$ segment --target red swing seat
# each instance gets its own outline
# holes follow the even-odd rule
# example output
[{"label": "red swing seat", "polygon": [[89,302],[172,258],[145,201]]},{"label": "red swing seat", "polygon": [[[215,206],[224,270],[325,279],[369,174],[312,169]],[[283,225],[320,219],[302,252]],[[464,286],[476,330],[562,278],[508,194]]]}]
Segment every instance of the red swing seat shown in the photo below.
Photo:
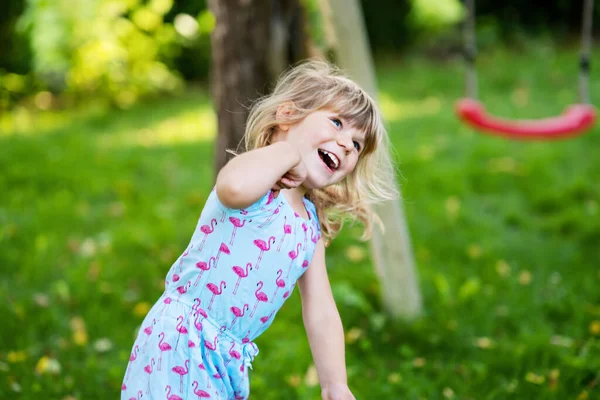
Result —
[{"label": "red swing seat", "polygon": [[492,134],[520,140],[557,139],[571,137],[584,132],[593,126],[598,116],[594,106],[587,104],[575,104],[570,106],[559,116],[533,120],[511,120],[499,118],[488,114],[485,107],[481,102],[468,98],[463,98],[458,101],[455,108],[457,115],[464,121],[471,126],[482,131]]}]

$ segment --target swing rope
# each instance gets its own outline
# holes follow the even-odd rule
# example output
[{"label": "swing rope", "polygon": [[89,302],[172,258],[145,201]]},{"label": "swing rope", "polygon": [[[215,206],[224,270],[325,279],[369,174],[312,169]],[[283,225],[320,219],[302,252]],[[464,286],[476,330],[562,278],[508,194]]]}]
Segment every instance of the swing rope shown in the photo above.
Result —
[{"label": "swing rope", "polygon": [[525,140],[556,139],[570,137],[583,133],[593,127],[597,116],[595,108],[590,104],[589,85],[590,55],[591,51],[592,35],[593,0],[584,0],[583,12],[582,41],[579,70],[579,90],[580,104],[571,105],[560,116],[534,120],[511,120],[495,117],[487,113],[484,105],[477,100],[476,46],[475,29],[475,0],[464,0],[468,13],[464,22],[463,37],[465,43],[464,56],[466,64],[465,88],[467,97],[458,101],[456,107],[457,114],[464,122],[477,129],[487,133],[503,136],[508,138]]}]

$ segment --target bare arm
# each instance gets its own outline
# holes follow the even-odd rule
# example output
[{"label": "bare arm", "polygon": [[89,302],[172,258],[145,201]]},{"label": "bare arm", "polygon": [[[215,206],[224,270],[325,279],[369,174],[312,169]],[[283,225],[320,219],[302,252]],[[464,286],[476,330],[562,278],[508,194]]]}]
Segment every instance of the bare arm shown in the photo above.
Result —
[{"label": "bare arm", "polygon": [[288,141],[280,141],[265,147],[249,151],[233,158],[222,169],[217,176],[216,189],[219,199],[225,206],[238,209],[246,207],[254,203],[270,190],[285,173],[302,161],[299,153]]},{"label": "bare arm", "polygon": [[337,399],[350,400],[354,398],[347,386],[347,378],[345,360],[344,332],[340,316],[334,300],[327,274],[325,262],[325,249],[323,239],[319,239],[311,265],[299,281],[299,286],[302,299],[303,318],[305,327],[322,389],[323,399]]}]

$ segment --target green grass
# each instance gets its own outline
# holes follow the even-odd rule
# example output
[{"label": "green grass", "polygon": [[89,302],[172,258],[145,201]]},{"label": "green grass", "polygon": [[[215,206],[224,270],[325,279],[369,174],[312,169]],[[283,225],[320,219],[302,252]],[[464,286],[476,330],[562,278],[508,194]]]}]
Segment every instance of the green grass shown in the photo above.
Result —
[{"label": "green grass", "polygon": [[[479,134],[459,124],[453,114],[453,102],[461,96],[462,70],[459,62],[437,63],[416,57],[401,59],[382,59],[377,62],[381,101],[397,156],[404,201],[418,265],[425,310],[424,317],[408,325],[387,319],[379,302],[379,287],[368,256],[368,245],[358,241],[358,228],[346,229],[327,251],[330,276],[348,336],[347,360],[350,385],[358,399],[592,399],[600,397],[600,242],[600,128],[570,141],[528,143],[514,142]],[[215,121],[206,92],[190,91],[186,96],[150,101],[123,112],[94,109],[56,114],[29,114],[22,110],[0,118],[0,289],[2,324],[0,331],[0,397],[31,399],[117,399],[133,340],[147,307],[159,297],[167,268],[186,246],[213,181],[212,158]],[[493,113],[510,117],[539,117],[557,114],[576,97],[576,52],[539,45],[526,53],[498,51],[483,55],[479,64],[481,97]],[[320,390],[311,380],[312,359],[302,325],[299,295],[292,296],[269,331],[256,341],[261,350],[251,375],[253,399],[318,399]],[[592,98],[600,99],[600,79],[592,72]]]}]

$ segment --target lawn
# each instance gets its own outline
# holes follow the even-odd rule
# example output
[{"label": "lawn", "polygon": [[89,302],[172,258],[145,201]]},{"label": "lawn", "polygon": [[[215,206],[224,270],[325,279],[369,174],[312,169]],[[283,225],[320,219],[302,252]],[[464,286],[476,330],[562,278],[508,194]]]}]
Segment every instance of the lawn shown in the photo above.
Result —
[{"label": "lawn", "polygon": [[[359,399],[600,399],[600,128],[568,141],[527,143],[481,135],[461,125],[453,115],[453,104],[462,92],[462,67],[458,61],[434,61],[415,56],[377,60],[381,104],[389,126],[424,299],[424,317],[409,324],[391,321],[381,309],[378,283],[368,255],[368,244],[359,241],[359,227],[349,227],[329,248],[327,258],[330,276],[346,330],[349,384]],[[176,97],[149,100],[124,112],[95,107],[53,113],[18,110],[0,117],[0,299],[0,315],[4,316],[0,330],[0,398],[39,399],[118,399],[121,382],[137,329],[148,309],[162,292],[165,273],[187,244],[213,183],[212,156],[216,122],[206,90],[196,89]],[[560,113],[567,104],[576,101],[577,52],[553,47],[540,42],[524,51],[495,50],[484,54],[479,62],[480,96],[495,114],[511,117],[542,117]],[[319,399],[319,387],[302,323],[298,292],[285,305],[271,329],[257,340],[260,351],[251,374],[252,399]],[[600,78],[593,68],[591,98],[600,99]],[[597,51],[592,65],[600,65]]]}]

